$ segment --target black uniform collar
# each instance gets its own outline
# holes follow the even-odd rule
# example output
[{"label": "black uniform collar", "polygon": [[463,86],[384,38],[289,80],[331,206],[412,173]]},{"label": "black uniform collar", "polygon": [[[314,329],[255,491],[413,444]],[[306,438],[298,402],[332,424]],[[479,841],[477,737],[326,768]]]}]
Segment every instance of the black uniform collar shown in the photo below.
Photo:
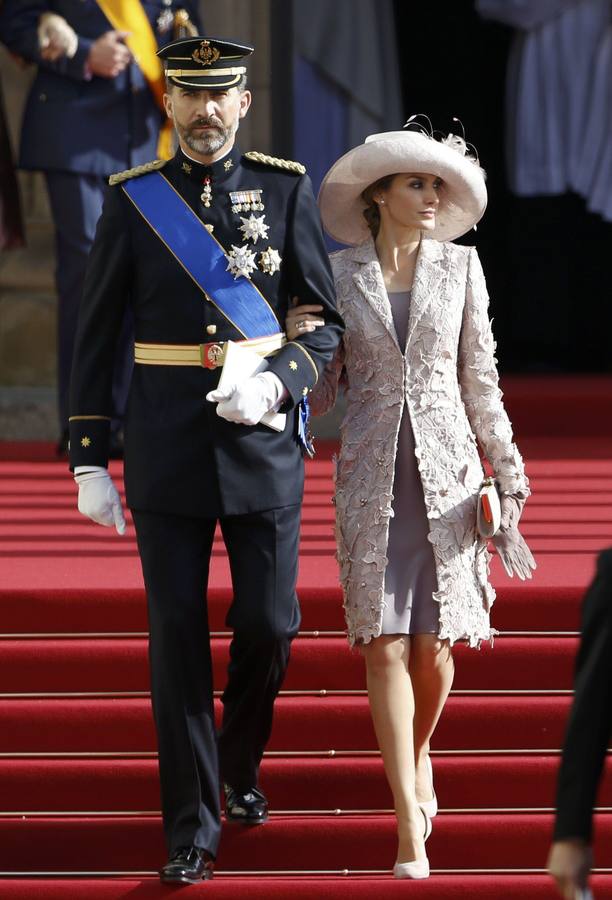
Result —
[{"label": "black uniform collar", "polygon": [[175,159],[178,169],[200,185],[205,178],[209,178],[213,182],[218,184],[233,174],[242,157],[242,153],[235,143],[229,153],[222,158],[209,165],[200,164],[184,154],[179,146]]}]

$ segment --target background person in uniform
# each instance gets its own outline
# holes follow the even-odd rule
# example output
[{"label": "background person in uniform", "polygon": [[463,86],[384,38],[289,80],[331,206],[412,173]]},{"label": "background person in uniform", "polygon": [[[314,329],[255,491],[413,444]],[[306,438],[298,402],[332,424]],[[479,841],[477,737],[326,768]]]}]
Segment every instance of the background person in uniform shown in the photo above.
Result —
[{"label": "background person in uniform", "polygon": [[[18,167],[44,171],[56,233],[56,279],[58,298],[58,404],[60,435],[59,452],[66,451],[68,427],[68,390],[77,319],[87,258],[101,210],[107,178],[112,173],[147,161],[157,155],[161,124],[165,118],[162,107],[163,73],[155,54],[158,44],[172,40],[176,12],[184,9],[200,30],[195,0],[133,0],[129,4],[107,0],[5,0],[0,18],[0,38],[10,50],[39,67],[24,112]],[[131,370],[131,324],[127,319],[117,347],[113,402],[113,456],[121,452],[120,431]],[[157,100],[145,72],[158,68]],[[130,47],[138,48],[139,68]]]},{"label": "background person in uniform", "polygon": [[599,555],[596,575],[585,596],[582,611],[581,641],[577,659],[574,688],[574,697],[565,738],[557,791],[554,839],[548,861],[549,872],[555,880],[563,897],[572,900],[580,896],[577,892],[585,889],[592,864],[593,809],[612,731],[612,548]]},{"label": "background person in uniform", "polygon": [[[344,326],[335,310],[333,282],[310,181],[299,164],[238,150],[234,136],[250,105],[243,59],[253,48],[202,38],[172,43],[162,50],[168,81],[166,108],[178,134],[180,149],[167,165],[159,161],[112,178],[88,267],[79,322],[71,387],[70,458],[79,487],[79,509],[95,521],[125,530],[120,500],[107,470],[113,350],[127,304],[133,309],[137,353],[125,425],[125,478],[127,502],[133,513],[148,599],[152,698],[158,738],[163,818],[170,858],[161,874],[164,881],[193,882],[210,877],[220,835],[219,766],[226,793],[225,817],[256,825],[267,818],[267,801],[257,787],[260,761],[271,730],[274,699],[281,685],[300,617],[296,594],[299,528],[304,475],[298,407],[335,351]],[[234,631],[217,758],[210,648],[205,599],[210,552],[219,520],[231,566],[234,596],[225,621]],[[275,349],[267,370],[221,393],[217,364],[227,341],[244,339],[239,297],[248,289],[247,316],[275,313],[275,334],[257,342],[263,354]],[[321,306],[325,326],[281,347],[281,329],[292,293]],[[187,272],[189,254],[198,261],[221,251],[213,274],[227,281],[221,297],[209,273],[202,288]],[[285,429],[277,432],[259,423],[265,412],[281,407],[288,415]],[[180,222],[181,246],[163,245],[157,232]],[[149,191],[155,191],[148,212],[140,211]]]}]

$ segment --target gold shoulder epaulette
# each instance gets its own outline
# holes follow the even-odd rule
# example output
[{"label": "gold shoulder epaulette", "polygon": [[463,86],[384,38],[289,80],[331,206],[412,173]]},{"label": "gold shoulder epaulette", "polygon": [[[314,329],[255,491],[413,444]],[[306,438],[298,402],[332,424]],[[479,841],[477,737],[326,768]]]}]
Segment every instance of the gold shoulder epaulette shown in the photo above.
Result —
[{"label": "gold shoulder epaulette", "polygon": [[112,174],[109,178],[109,185],[115,185],[131,178],[139,176],[160,169],[167,164],[167,160],[161,159],[157,159],[146,163],[118,173]]},{"label": "gold shoulder epaulette", "polygon": [[306,167],[297,161],[286,160],[267,155],[256,151],[250,151],[244,154],[245,158],[255,162],[265,164],[298,174],[302,175],[306,173]]}]

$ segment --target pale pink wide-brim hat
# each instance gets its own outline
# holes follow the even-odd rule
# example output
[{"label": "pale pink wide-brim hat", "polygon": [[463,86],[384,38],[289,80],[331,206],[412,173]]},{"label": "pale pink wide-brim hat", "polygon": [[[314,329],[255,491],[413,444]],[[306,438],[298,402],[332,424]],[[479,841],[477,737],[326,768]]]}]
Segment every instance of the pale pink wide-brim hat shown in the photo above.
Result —
[{"label": "pale pink wide-brim hat", "polygon": [[318,199],[324,228],[332,238],[344,244],[359,245],[371,236],[363,215],[366,205],[361,196],[364,189],[386,175],[405,173],[429,174],[441,178],[443,183],[435,226],[426,236],[440,240],[451,240],[468,232],[483,216],[487,203],[487,194],[484,172],[475,159],[468,155],[465,140],[455,135],[450,135],[442,141],[416,131],[395,131],[369,135],[362,144],[342,156],[328,171],[322,183]]}]

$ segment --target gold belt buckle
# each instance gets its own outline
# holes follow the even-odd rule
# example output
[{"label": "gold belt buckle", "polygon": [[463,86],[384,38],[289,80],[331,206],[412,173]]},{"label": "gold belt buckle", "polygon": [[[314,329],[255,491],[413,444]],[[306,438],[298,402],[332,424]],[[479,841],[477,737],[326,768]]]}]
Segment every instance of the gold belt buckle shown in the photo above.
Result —
[{"label": "gold belt buckle", "polygon": [[201,365],[208,369],[215,369],[223,364],[224,348],[222,344],[214,342],[213,343],[201,344],[200,347],[200,353]]}]

